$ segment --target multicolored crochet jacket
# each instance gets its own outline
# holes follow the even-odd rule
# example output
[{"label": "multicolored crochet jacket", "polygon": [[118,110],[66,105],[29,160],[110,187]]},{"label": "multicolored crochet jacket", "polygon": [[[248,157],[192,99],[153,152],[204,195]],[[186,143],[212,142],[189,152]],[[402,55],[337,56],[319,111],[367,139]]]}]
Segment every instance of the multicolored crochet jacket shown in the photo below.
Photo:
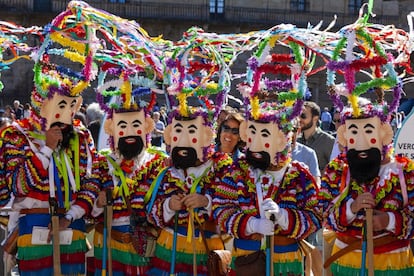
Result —
[{"label": "multicolored crochet jacket", "polygon": [[[166,173],[161,183],[153,209],[150,214],[150,220],[155,224],[162,228],[167,226],[173,228],[174,224],[174,220],[165,221],[163,217],[163,205],[165,200],[173,195],[178,193],[189,194],[192,186],[192,182],[197,178],[193,175],[189,175],[185,178],[181,177],[178,169],[171,167]],[[206,167],[207,171],[200,180],[197,186],[196,192],[200,194],[208,195],[212,196],[212,188],[219,183],[224,175],[228,174],[229,165],[232,165],[232,159],[226,154],[216,152],[206,163],[212,164]],[[212,219],[205,208],[198,208],[195,220],[201,224]],[[187,226],[189,222],[188,218],[189,214],[187,210],[180,210],[178,217],[178,225],[183,225]]]},{"label": "multicolored crochet jacket", "polygon": [[[2,176],[0,179],[0,206],[5,206],[10,199],[12,192],[16,198],[23,197],[27,197],[42,201],[49,201],[49,176],[48,169],[43,168],[42,163],[30,146],[28,140],[29,138],[38,151],[44,143],[45,137],[43,133],[34,127],[37,124],[29,119],[25,119],[17,122],[24,133],[19,130],[13,125],[3,130],[2,134],[0,152],[0,173]],[[63,176],[59,170],[59,175],[61,186],[63,199],[68,196],[72,200],[76,200],[76,204],[83,208],[86,214],[90,213],[95,199],[100,188],[99,181],[99,168],[93,165],[96,158],[96,153],[90,133],[78,120],[74,120],[74,130],[78,139],[72,138],[70,144],[70,149],[66,149],[65,152],[73,170],[75,179],[80,185],[78,192],[73,192],[69,184],[69,189],[64,187]],[[90,175],[87,174],[90,169]]]},{"label": "multicolored crochet jacket", "polygon": [[[17,122],[2,131],[0,158],[0,205],[3,206],[8,203],[12,192],[15,197],[13,207],[22,214],[22,209],[33,210],[34,212],[20,216],[18,228],[19,232],[17,243],[19,260],[19,268],[21,275],[35,274],[42,275],[53,275],[53,250],[51,244],[32,244],[34,226],[47,228],[50,223],[50,215],[47,211],[49,204],[50,193],[49,180],[49,168],[53,169],[56,198],[59,207],[67,210],[77,210],[85,214],[89,214],[100,189],[99,180],[99,168],[95,166],[96,152],[93,146],[93,141],[89,132],[79,121],[75,120],[73,126],[75,135],[70,139],[68,148],[53,153],[53,162],[49,163],[48,168],[44,168],[40,156],[40,148],[45,145],[45,135],[40,130],[40,125],[31,117]],[[71,243],[67,245],[60,245],[60,262],[62,275],[75,275],[85,273],[85,254],[88,249],[85,240],[85,223],[82,218],[73,220],[69,226],[73,233]],[[68,176],[73,172],[73,178]]]},{"label": "multicolored crochet jacket", "polygon": [[[124,241],[112,239],[111,243],[113,272],[124,275],[147,275],[149,267],[150,258],[146,255],[149,239],[155,240],[158,232],[148,224],[146,206],[149,200],[146,201],[147,194],[152,192],[150,188],[159,173],[165,166],[166,154],[154,148],[148,148],[135,159],[129,160],[119,160],[114,154],[106,153],[100,158],[102,172],[101,176],[102,184],[102,190],[112,189],[113,205],[112,230],[125,235],[129,234],[132,239],[128,241]],[[96,226],[94,241],[95,273],[102,273],[103,247],[103,234],[102,228],[99,232]],[[97,218],[98,223],[104,224],[104,217],[102,212]]]},{"label": "multicolored crochet jacket", "polygon": [[[381,167],[379,176],[375,178],[369,183],[359,184],[351,177],[348,186],[346,183],[347,174],[349,174],[347,160],[345,155],[340,155],[329,163],[321,180],[320,198],[323,204],[325,213],[327,226],[336,232],[349,236],[360,237],[364,222],[364,212],[360,211],[352,222],[348,223],[346,217],[346,208],[347,202],[351,199],[355,199],[361,194],[369,191],[373,194],[376,204],[375,210],[394,213],[395,218],[395,231],[388,233],[385,230],[373,233],[375,235],[390,234],[404,241],[405,245],[414,235],[414,219],[412,215],[414,211],[414,162],[404,157],[397,157]],[[407,195],[407,199],[405,201],[400,180],[400,170],[402,170],[402,174],[405,179]],[[390,246],[388,249],[393,250]]]},{"label": "multicolored crochet jacket", "polygon": [[[165,167],[166,154],[154,148],[148,148],[138,160],[117,160],[113,154],[101,157],[100,160],[102,172],[101,176],[102,184],[102,190],[108,189],[113,189],[113,219],[117,219],[121,217],[129,217],[131,214],[127,205],[130,204],[131,209],[139,216],[145,218],[146,214],[144,199],[153,181],[161,170]],[[99,216],[98,221],[103,222],[103,216]]]},{"label": "multicolored crochet jacket", "polygon": [[[210,159],[198,167],[192,167],[187,169],[185,175],[183,170],[172,167],[168,169],[160,185],[155,203],[149,215],[149,221],[163,229],[162,230],[158,239],[155,252],[155,256],[152,260],[152,268],[149,275],[166,275],[171,272],[172,267],[174,267],[174,275],[188,276],[193,275],[193,266],[195,265],[199,275],[207,275],[207,262],[208,252],[201,238],[198,225],[201,225],[207,222],[213,223],[213,227],[215,228],[210,212],[205,208],[198,208],[194,209],[194,228],[189,229],[190,221],[190,211],[185,209],[181,210],[176,213],[177,217],[177,228],[176,248],[173,247],[175,218],[167,220],[164,217],[164,202],[174,194],[189,194],[192,192],[212,197],[213,193],[213,187],[218,184],[225,175],[229,173],[228,169],[233,160],[227,154],[219,153],[214,153]],[[209,229],[205,229],[204,233],[206,241],[209,245],[209,250],[224,249],[224,244],[215,230]],[[198,261],[195,264],[193,259],[194,253]]]},{"label": "multicolored crochet jacket", "polygon": [[220,185],[216,187],[213,199],[213,216],[218,222],[221,230],[232,235],[238,239],[250,239],[250,236],[246,236],[245,231],[248,220],[252,217],[260,217],[257,203],[256,186],[257,181],[262,182],[263,194],[263,199],[271,198],[282,208],[286,210],[289,216],[289,224],[286,230],[281,229],[277,224],[275,228],[275,235],[281,235],[298,240],[303,239],[321,228],[322,214],[317,196],[318,190],[314,179],[310,174],[299,162],[293,161],[289,164],[287,169],[279,186],[274,185],[271,180],[272,176],[265,173],[265,172],[256,179],[252,169],[247,163],[245,159],[241,159],[234,167],[230,177],[226,177]]}]

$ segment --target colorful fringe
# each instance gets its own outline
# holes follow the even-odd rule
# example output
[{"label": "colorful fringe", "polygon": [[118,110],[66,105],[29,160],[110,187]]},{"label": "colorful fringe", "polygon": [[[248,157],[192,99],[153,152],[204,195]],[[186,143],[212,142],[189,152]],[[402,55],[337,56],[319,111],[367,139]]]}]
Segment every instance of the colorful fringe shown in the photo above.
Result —
[{"label": "colorful fringe", "polygon": [[[304,269],[302,259],[303,261],[303,256],[299,248],[294,251],[281,253],[275,252],[281,250],[275,245],[275,250],[273,256],[273,260],[274,274],[280,276],[304,275]],[[254,253],[254,250],[245,250],[237,248],[237,250],[235,247],[232,253],[233,257],[231,266],[233,270],[235,268],[234,261],[237,256],[242,256]]]},{"label": "colorful fringe", "polygon": [[[411,250],[409,247],[401,252],[392,252],[388,253],[374,254],[374,276],[414,275],[414,258]],[[359,276],[361,273],[361,260],[362,258],[361,251],[354,251],[349,253],[348,253],[336,261],[331,266],[331,270],[334,276]],[[334,245],[332,253],[333,254],[339,250],[339,246]],[[364,275],[368,275],[367,270]]]},{"label": "colorful fringe", "polygon": [[[149,275],[170,275],[173,235],[170,231],[163,229],[158,239],[154,257],[151,262],[152,266]],[[185,276],[189,276],[193,275],[193,246],[191,242],[187,242],[186,236],[178,234],[177,239],[177,243],[175,265],[175,271],[174,275]],[[196,255],[197,273],[199,275],[207,275],[207,258],[208,256],[204,243],[200,237],[194,237]],[[222,240],[218,237],[207,238],[208,246],[210,250],[220,249],[224,249]]]},{"label": "colorful fringe", "polygon": [[[135,276],[142,275],[147,275],[149,267],[150,258],[139,256],[136,252],[132,244],[133,243],[122,243],[112,239],[111,244],[112,259],[112,263],[113,275]],[[100,276],[102,272],[102,267],[103,235],[95,231],[94,238],[94,246],[95,268],[95,275]]]},{"label": "colorful fringe", "polygon": [[[25,276],[30,275],[53,275],[53,247],[51,244],[47,245],[34,245],[31,243],[32,237],[32,230],[33,226],[38,226],[47,227],[50,221],[50,214],[34,214],[24,216],[19,219],[19,235],[17,243],[20,275]],[[69,245],[60,245],[61,263],[61,269],[62,275],[85,275],[85,254],[87,250],[84,229],[84,224],[83,220],[76,220],[68,227],[73,229],[72,243]]]}]

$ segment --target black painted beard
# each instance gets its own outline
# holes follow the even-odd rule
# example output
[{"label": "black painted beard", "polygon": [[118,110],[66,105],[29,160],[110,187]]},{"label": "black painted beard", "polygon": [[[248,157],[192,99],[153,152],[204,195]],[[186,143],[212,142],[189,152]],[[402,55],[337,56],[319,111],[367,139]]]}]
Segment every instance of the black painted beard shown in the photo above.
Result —
[{"label": "black painted beard", "polygon": [[195,166],[197,161],[197,154],[195,149],[190,147],[174,147],[172,150],[172,156],[171,154],[173,164],[176,168],[187,169],[187,168]]},{"label": "black painted beard", "polygon": [[125,159],[130,160],[138,156],[142,151],[144,147],[144,144],[141,136],[128,136],[126,137],[119,138],[118,145],[118,150],[119,152]]},{"label": "black painted beard", "polygon": [[352,149],[347,151],[347,157],[349,165],[351,176],[354,179],[359,183],[368,182],[372,180],[378,176],[380,168],[381,162],[381,153],[379,149],[375,148],[372,148],[367,150],[361,151],[357,151]]},{"label": "black painted beard", "polygon": [[265,170],[269,167],[271,163],[270,160],[270,156],[267,152],[263,151],[259,152],[253,152],[248,149],[247,148],[246,155],[246,159],[249,165],[253,166],[252,167],[260,169],[264,171]]}]

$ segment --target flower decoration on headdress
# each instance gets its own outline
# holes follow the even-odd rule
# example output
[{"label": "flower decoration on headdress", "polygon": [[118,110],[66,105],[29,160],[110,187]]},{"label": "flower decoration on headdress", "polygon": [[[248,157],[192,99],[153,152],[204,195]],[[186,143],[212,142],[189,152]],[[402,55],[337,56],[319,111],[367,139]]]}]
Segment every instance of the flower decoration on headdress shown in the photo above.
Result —
[{"label": "flower decoration on headdress", "polygon": [[[175,118],[194,118],[201,115],[204,119],[206,125],[212,126],[226,100],[226,96],[230,88],[231,78],[230,66],[234,59],[236,46],[237,42],[224,39],[213,35],[209,37],[200,29],[196,28],[192,28],[184,33],[183,39],[176,44],[172,52],[171,57],[167,59],[165,63],[166,67],[164,81],[167,87],[167,92],[171,99],[175,98],[177,102],[177,108],[171,112],[170,119]],[[215,97],[214,101],[210,98]]]},{"label": "flower decoration on headdress", "polygon": [[[348,118],[366,118],[378,116],[382,122],[389,122],[391,114],[397,110],[402,91],[402,83],[397,74],[394,68],[397,64],[406,67],[408,55],[406,53],[404,44],[408,41],[408,35],[403,31],[397,29],[393,26],[369,25],[364,21],[360,19],[354,24],[345,27],[340,30],[341,37],[338,42],[336,47],[332,54],[331,60],[327,65],[327,78],[328,92],[336,109],[341,111],[342,122]],[[368,96],[376,96],[376,100],[368,103],[360,104],[359,97],[366,92]],[[389,105],[385,100],[385,91],[392,91],[392,101]],[[335,83],[337,74],[342,75],[344,82],[340,84]],[[346,97],[349,107],[345,108],[340,96]],[[368,76],[368,80],[359,82],[357,79],[362,80],[367,79]],[[396,57],[393,56],[393,52],[399,55]]]},{"label": "flower decoration on headdress", "polygon": [[[9,69],[9,65],[22,58],[30,60],[30,53],[36,50],[38,46],[29,46],[28,36],[31,35],[38,39],[42,40],[41,28],[34,26],[29,28],[25,28],[11,22],[0,21],[0,71],[4,70]],[[4,86],[2,82],[0,82],[0,90],[1,92]]]},{"label": "flower decoration on headdress", "polygon": [[[304,48],[292,38],[283,32],[279,33],[276,29],[272,34],[262,40],[253,56],[248,61],[248,67],[246,81],[237,86],[244,99],[246,106],[251,107],[246,110],[246,120],[250,119],[262,122],[274,122],[278,125],[280,129],[286,133],[292,130],[292,120],[299,115],[301,111],[307,89],[306,77],[311,67],[311,65],[306,57]],[[283,53],[277,53],[274,49],[277,43],[279,47],[286,46],[289,48],[289,52]],[[279,79],[271,79],[271,76],[279,76]]]},{"label": "flower decoration on headdress", "polygon": [[32,56],[35,62],[34,69],[34,76],[35,90],[32,94],[32,105],[37,111],[44,99],[52,97],[56,93],[68,96],[78,96],[89,86],[90,82],[96,77],[97,71],[97,66],[93,62],[94,55],[99,44],[95,34],[97,28],[92,28],[87,24],[86,19],[79,14],[75,13],[68,7],[65,11],[60,14],[48,25],[44,29],[45,38],[38,52]]}]

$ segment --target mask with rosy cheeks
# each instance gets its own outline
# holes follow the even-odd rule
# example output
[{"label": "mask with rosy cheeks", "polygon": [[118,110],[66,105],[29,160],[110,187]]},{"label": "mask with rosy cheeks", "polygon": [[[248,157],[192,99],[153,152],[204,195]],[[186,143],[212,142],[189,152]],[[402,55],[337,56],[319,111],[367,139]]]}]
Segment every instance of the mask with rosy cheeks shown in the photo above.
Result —
[{"label": "mask with rosy cheeks", "polygon": [[[276,157],[278,153],[284,151],[288,143],[288,139],[285,134],[281,131],[276,123],[271,122],[267,123],[263,123],[255,121],[248,121],[246,122],[242,122],[240,126],[240,133],[241,139],[246,142],[247,150],[252,158],[250,158],[254,163],[259,162],[261,166],[257,166],[261,168],[266,164],[270,165],[271,164],[277,166]],[[263,158],[257,158],[257,156],[263,156]]]},{"label": "mask with rosy cheeks", "polygon": [[[178,120],[174,118],[171,124],[168,125],[164,131],[164,139],[167,144],[171,146],[171,149],[178,159],[182,153],[182,158],[187,158],[188,153],[191,151],[191,158],[194,159],[194,152],[195,154],[196,160],[203,162],[204,158],[203,153],[203,149],[210,146],[212,142],[214,134],[212,129],[208,127],[203,124],[204,120],[201,116],[197,116],[195,119],[187,120]],[[188,149],[190,148],[193,150],[181,150],[183,149]],[[180,150],[173,150],[176,148]]]},{"label": "mask with rosy cheeks", "polygon": [[393,136],[393,132],[391,127],[389,124],[381,122],[380,118],[376,117],[370,117],[372,118],[354,119],[346,119],[344,124],[339,127],[337,131],[338,141],[341,145],[347,147],[348,150],[352,149],[357,151],[361,151],[368,150],[372,148],[376,148],[381,152],[384,146],[392,143]]},{"label": "mask with rosy cheeks", "polygon": [[342,145],[347,147],[347,154],[351,175],[355,179],[360,182],[370,181],[371,180],[378,175],[382,158],[382,150],[385,145],[389,145],[392,141],[393,137],[393,132],[391,126],[388,124],[381,122],[380,118],[374,117],[359,119],[346,119],[344,124],[339,127],[337,131],[338,142]]},{"label": "mask with rosy cheeks", "polygon": [[78,96],[79,97],[73,97],[65,96],[55,93],[52,98],[46,99],[42,105],[40,111],[40,116],[46,120],[46,131],[54,124],[58,123],[60,124],[71,125],[73,124],[72,120],[73,120],[74,115],[79,108],[82,102],[82,97]]},{"label": "mask with rosy cheeks", "polygon": [[153,130],[154,126],[154,121],[150,118],[145,116],[143,109],[139,111],[134,111],[117,113],[113,113],[113,117],[105,121],[104,129],[106,133],[113,137],[115,150],[122,150],[121,154],[125,157],[131,158],[131,156],[126,152],[129,144],[134,150],[133,156],[139,155],[143,149],[143,148],[147,146],[146,139],[147,134]]}]

